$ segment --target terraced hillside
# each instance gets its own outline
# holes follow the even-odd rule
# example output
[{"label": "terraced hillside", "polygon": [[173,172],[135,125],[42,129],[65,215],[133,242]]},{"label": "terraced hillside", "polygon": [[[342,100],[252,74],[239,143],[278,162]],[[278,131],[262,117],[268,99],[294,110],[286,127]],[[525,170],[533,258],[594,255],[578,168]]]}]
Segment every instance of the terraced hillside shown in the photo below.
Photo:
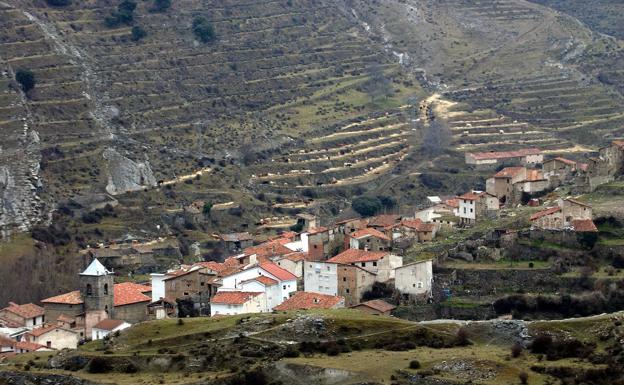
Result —
[{"label": "terraced hillside", "polygon": [[[166,12],[150,12],[151,2],[140,2],[134,13],[134,25],[142,27],[148,35],[138,41],[132,40],[130,25],[106,26],[103,20],[115,10],[117,2],[99,0],[75,2],[65,7],[50,7],[43,1],[6,0],[0,3],[0,17],[3,27],[0,32],[0,64],[3,70],[0,128],[12,142],[3,142],[3,147],[26,150],[16,144],[25,121],[41,139],[40,148],[43,158],[44,195],[55,199],[93,191],[122,191],[129,185],[134,189],[196,170],[217,159],[242,157],[241,147],[251,147],[254,153],[272,147],[292,136],[350,117],[365,114],[370,104],[362,87],[369,77],[369,68],[375,64],[389,77],[398,77],[399,66],[337,2],[304,0],[252,2],[238,1],[196,1],[176,2]],[[5,187],[4,222],[21,223],[23,215],[36,217],[36,210],[13,208],[17,196],[31,190],[31,184],[20,180],[25,173],[9,154],[3,152],[0,164],[5,165],[17,187]],[[191,24],[197,15],[207,18],[216,31],[217,39],[214,43],[200,43],[193,34]],[[11,79],[18,69],[32,70],[37,80],[36,88],[25,96]],[[113,155],[104,160],[103,151],[108,148],[115,149]],[[37,165],[37,156],[27,156]]]}]

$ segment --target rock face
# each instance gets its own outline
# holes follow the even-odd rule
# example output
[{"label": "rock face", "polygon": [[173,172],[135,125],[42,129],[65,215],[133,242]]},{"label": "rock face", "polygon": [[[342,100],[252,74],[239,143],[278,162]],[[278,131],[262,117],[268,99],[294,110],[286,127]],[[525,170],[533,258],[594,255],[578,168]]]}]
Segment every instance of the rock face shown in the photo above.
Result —
[{"label": "rock face", "polygon": [[79,379],[75,377],[60,375],[33,374],[21,372],[0,372],[0,384],[15,385],[31,385],[35,384],[56,385],[98,385],[98,384],[90,381]]},{"label": "rock face", "polygon": [[148,161],[140,162],[134,161],[122,155],[112,148],[107,148],[102,155],[107,162],[108,170],[108,183],[106,187],[107,192],[112,195],[116,195],[131,191],[139,190],[156,185],[156,181]]}]

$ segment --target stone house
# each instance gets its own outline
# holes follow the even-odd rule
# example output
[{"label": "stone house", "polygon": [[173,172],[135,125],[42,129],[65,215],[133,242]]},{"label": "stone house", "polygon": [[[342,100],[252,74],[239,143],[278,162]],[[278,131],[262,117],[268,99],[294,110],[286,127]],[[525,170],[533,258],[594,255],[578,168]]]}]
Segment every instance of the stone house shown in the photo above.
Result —
[{"label": "stone house", "polygon": [[273,262],[282,268],[288,271],[294,275],[298,278],[301,278],[303,275],[303,266],[305,261],[307,257],[307,253],[299,252],[296,252],[275,258]]},{"label": "stone house", "polygon": [[211,316],[224,315],[232,315],[254,313],[260,313],[266,311],[267,306],[266,305],[265,293],[261,292],[226,291],[225,291],[220,291],[211,299]]},{"label": "stone house", "polygon": [[508,165],[535,165],[543,163],[543,156],[542,151],[536,148],[530,148],[513,151],[497,152],[492,151],[490,152],[468,153],[465,154],[465,160],[466,164],[481,167],[494,167],[501,164]]},{"label": "stone house", "polygon": [[148,319],[147,305],[151,302],[151,287],[130,282],[114,284],[114,317],[129,323],[136,323],[144,321]]},{"label": "stone house", "polygon": [[392,239],[387,235],[376,229],[370,227],[360,230],[358,230],[348,235],[349,239],[349,248],[356,249],[374,251],[387,251],[391,249],[392,243]]},{"label": "stone house", "polygon": [[360,267],[376,275],[376,280],[380,282],[385,282],[394,278],[394,273],[396,268],[402,266],[402,262],[403,258],[386,251],[378,251],[374,252],[360,249],[348,249],[332,258],[327,261],[331,263],[337,263],[343,265],[351,265]]},{"label": "stone house", "polygon": [[345,299],[342,297],[338,296],[307,292],[297,291],[289,298],[281,304],[273,308],[274,311],[289,311],[298,310],[321,309],[335,309],[344,307]]},{"label": "stone house", "polygon": [[459,212],[460,224],[465,225],[471,225],[482,219],[496,217],[498,214],[499,206],[499,202],[497,197],[486,192],[474,191],[458,197],[459,201]]},{"label": "stone house", "polygon": [[403,300],[427,300],[432,297],[433,279],[432,260],[425,260],[412,263],[396,268],[395,273],[395,289],[400,292]]},{"label": "stone house", "polygon": [[253,246],[253,237],[247,232],[240,233],[223,234],[219,236],[223,250],[230,254],[240,253],[242,250]]},{"label": "stone house", "polygon": [[400,215],[388,214],[382,214],[384,215],[379,215],[372,217],[368,219],[368,227],[373,228],[382,232],[383,232],[392,227],[400,222],[402,218]]},{"label": "stone house", "polygon": [[344,306],[352,306],[359,303],[364,292],[371,289],[377,278],[376,274],[364,269],[360,266],[339,264],[330,262],[320,262],[306,261],[304,268],[304,288],[305,292],[325,294],[331,296],[340,296],[344,297]]},{"label": "stone house", "polygon": [[391,315],[391,312],[397,307],[380,299],[376,299],[364,302],[351,307],[352,308],[369,314],[378,315]]},{"label": "stone house", "polygon": [[173,300],[177,299],[188,298],[192,296],[198,296],[200,300],[198,304],[199,308],[204,308],[208,306],[212,297],[216,294],[218,288],[217,279],[217,275],[200,267],[195,267],[188,270],[180,270],[167,273],[167,277],[163,280],[165,288],[165,293],[164,298]]},{"label": "stone house", "polygon": [[0,310],[0,318],[18,326],[31,329],[42,326],[44,323],[44,316],[45,312],[43,308],[37,305],[31,303],[27,304],[19,305],[13,302],[9,302],[9,306]]},{"label": "stone house", "polygon": [[129,328],[131,324],[121,320],[107,319],[102,321],[92,327],[92,333],[91,340],[98,340],[103,339],[110,334],[119,331]]},{"label": "stone house", "polygon": [[577,162],[566,158],[560,157],[554,157],[556,158],[549,159],[543,162],[543,172],[545,177],[548,178],[556,176],[561,180],[569,180],[572,176],[578,172],[582,172],[586,169],[587,165],[582,163]]},{"label": "stone house", "polygon": [[551,183],[548,179],[544,177],[543,173],[539,170],[528,169],[527,172],[526,179],[523,180],[514,184],[514,195],[513,193],[514,202],[518,203],[521,202],[523,193],[533,194],[543,192],[547,190],[551,187]]},{"label": "stone house", "polygon": [[[592,221],[593,213],[590,205],[572,198],[558,199],[558,206],[548,208],[532,215],[530,219],[533,227],[541,229],[552,230],[562,230],[566,228],[573,228],[573,221]],[[586,225],[586,222],[577,222],[579,228],[589,229],[593,231],[593,226]]]},{"label": "stone house", "polygon": [[593,191],[601,184],[612,182],[618,176],[624,173],[624,140],[615,140],[608,146],[599,149],[599,153],[598,157],[593,157],[588,159],[587,172],[580,175],[578,185],[584,186],[586,191]]},{"label": "stone house", "polygon": [[78,332],[75,330],[66,329],[56,325],[48,325],[34,329],[24,335],[24,341],[45,346],[48,348],[60,350],[61,349],[76,349],[81,338]]},{"label": "stone house", "polygon": [[561,208],[557,206],[558,207],[551,207],[533,214],[531,215],[530,220],[533,227],[541,229],[552,230],[559,229],[563,229],[564,225],[563,217],[562,213]]},{"label": "stone house", "polygon": [[310,229],[307,234],[308,247],[307,248],[307,259],[317,261],[326,260],[333,250],[332,249],[336,244],[336,230],[324,227],[320,227],[318,228]]},{"label": "stone house", "polygon": [[297,225],[301,227],[301,232],[306,232],[312,229],[319,227],[319,223],[316,215],[305,213],[300,213],[296,215],[297,221]]},{"label": "stone house", "polygon": [[558,203],[562,210],[563,217],[564,221],[564,226],[568,226],[571,225],[572,220],[579,219],[583,220],[587,219],[591,220],[593,217],[592,207],[588,204],[577,200],[572,198],[566,198],[559,201]]},{"label": "stone house", "polygon": [[395,240],[403,238],[412,239],[421,242],[429,242],[433,240],[437,232],[438,226],[434,223],[425,223],[418,218],[413,220],[404,220],[399,224],[394,226],[392,230],[392,239]]},{"label": "stone house", "polygon": [[506,167],[497,173],[491,178],[487,179],[486,184],[486,192],[491,195],[496,196],[499,200],[501,204],[505,204],[508,200],[511,201],[514,190],[514,184],[518,183],[526,179],[527,173],[527,169],[524,167]]}]

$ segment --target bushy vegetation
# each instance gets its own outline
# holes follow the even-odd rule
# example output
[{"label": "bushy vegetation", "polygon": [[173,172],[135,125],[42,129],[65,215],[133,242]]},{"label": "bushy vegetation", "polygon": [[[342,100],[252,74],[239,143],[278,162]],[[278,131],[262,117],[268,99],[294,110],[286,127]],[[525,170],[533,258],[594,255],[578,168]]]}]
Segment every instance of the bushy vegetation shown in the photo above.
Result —
[{"label": "bushy vegetation", "polygon": [[62,6],[67,6],[71,4],[71,0],[46,0],[48,5],[53,6],[61,7]]},{"label": "bushy vegetation", "polygon": [[124,0],[118,5],[117,10],[113,12],[105,18],[105,22],[106,26],[111,27],[115,27],[124,24],[129,25],[133,23],[134,19],[134,12],[137,5],[135,1],[129,0]]},{"label": "bushy vegetation", "polygon": [[393,287],[381,282],[375,282],[371,288],[365,292],[364,292],[362,296],[362,300],[365,301],[376,299],[385,298],[389,298],[393,295],[394,291]]},{"label": "bushy vegetation", "polygon": [[216,40],[216,33],[212,25],[206,18],[201,16],[198,16],[194,18],[192,25],[192,30],[194,34],[200,41],[204,43],[208,43],[212,42]]},{"label": "bushy vegetation", "polygon": [[104,208],[91,211],[82,215],[82,221],[87,224],[100,223],[103,218],[115,215],[114,209],[111,205],[107,204]]},{"label": "bushy vegetation", "polygon": [[574,338],[564,339],[553,339],[549,334],[541,334],[536,336],[530,347],[531,353],[536,354],[544,354],[548,360],[557,360],[567,358],[586,358],[595,350],[595,345],[584,343]]},{"label": "bushy vegetation", "polygon": [[21,69],[16,72],[15,77],[16,80],[20,85],[23,91],[26,93],[30,91],[35,88],[36,83],[36,79],[34,74],[31,70]]},{"label": "bushy vegetation", "polygon": [[171,6],[172,1],[170,0],[154,0],[153,6],[150,9],[150,11],[155,12],[163,12],[170,8]]},{"label": "bushy vegetation", "polygon": [[390,209],[394,208],[396,204],[396,200],[394,198],[386,196],[380,196],[374,197],[363,196],[355,198],[352,202],[352,208],[359,214],[365,217],[374,215],[378,213],[383,209]]},{"label": "bushy vegetation", "polygon": [[47,227],[35,227],[31,230],[31,234],[32,238],[38,241],[53,245],[60,246],[67,245],[71,240],[71,236],[66,230],[63,226],[52,225]]},{"label": "bushy vegetation", "polygon": [[142,39],[146,36],[147,36],[147,31],[146,33],[145,29],[140,26],[134,26],[131,31],[131,37],[133,41],[138,41]]}]

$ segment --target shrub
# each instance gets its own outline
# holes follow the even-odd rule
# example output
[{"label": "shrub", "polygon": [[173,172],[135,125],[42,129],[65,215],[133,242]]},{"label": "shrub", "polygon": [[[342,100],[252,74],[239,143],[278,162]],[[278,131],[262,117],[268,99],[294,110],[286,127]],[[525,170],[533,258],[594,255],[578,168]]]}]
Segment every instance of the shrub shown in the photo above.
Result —
[{"label": "shrub", "polygon": [[131,37],[133,41],[138,41],[142,39],[146,36],[147,36],[147,32],[140,26],[134,26],[131,31]]},{"label": "shrub", "polygon": [[150,11],[155,12],[163,12],[170,8],[171,6],[171,0],[154,0],[153,6],[150,10]]},{"label": "shrub", "polygon": [[26,93],[33,89],[36,84],[36,80],[35,76],[32,71],[20,69],[16,72],[15,77],[16,80],[20,85],[23,91]]},{"label": "shrub", "polygon": [[417,360],[412,360],[411,362],[410,360],[409,367],[411,369],[419,369],[421,366],[420,362]]},{"label": "shrub", "polygon": [[298,350],[296,350],[294,346],[290,345],[286,348],[286,349],[284,353],[284,357],[290,358],[294,358],[299,357],[300,354]]},{"label": "shrub", "polygon": [[469,334],[468,330],[464,327],[460,327],[457,332],[456,337],[456,345],[461,346],[466,346],[471,345],[471,343],[469,339]]},{"label": "shrub", "polygon": [[545,334],[541,334],[536,336],[532,343],[530,347],[531,353],[538,354],[545,354],[551,347],[553,342],[551,337]]},{"label": "shrub", "polygon": [[51,6],[66,6],[71,4],[71,0],[47,0],[47,4]]},{"label": "shrub", "polygon": [[524,372],[520,372],[518,375],[520,382],[522,385],[526,385],[528,382],[528,377],[529,377],[527,373],[523,371]]},{"label": "shrub", "polygon": [[515,343],[511,348],[511,354],[513,358],[516,358],[520,356],[523,350],[523,347],[519,343]]},{"label": "shrub", "polygon": [[182,318],[178,318],[177,325],[184,325],[184,320]]},{"label": "shrub", "polygon": [[204,17],[198,15],[193,21],[192,30],[195,35],[201,42],[206,43],[213,42],[216,38],[216,34],[214,28],[210,22]]},{"label": "shrub", "polygon": [[134,11],[136,8],[136,2],[131,0],[124,0],[118,5],[117,10],[113,12],[105,18],[105,22],[106,26],[111,27],[115,27],[121,24],[131,24],[134,20]]},{"label": "shrub", "polygon": [[382,206],[381,202],[377,198],[367,197],[356,197],[352,202],[352,208],[359,214],[363,216],[372,216],[381,210]]},{"label": "shrub", "polygon": [[99,357],[95,357],[90,360],[87,371],[88,370],[89,373],[105,373],[109,372],[113,369],[112,368],[110,364],[105,358]]}]

